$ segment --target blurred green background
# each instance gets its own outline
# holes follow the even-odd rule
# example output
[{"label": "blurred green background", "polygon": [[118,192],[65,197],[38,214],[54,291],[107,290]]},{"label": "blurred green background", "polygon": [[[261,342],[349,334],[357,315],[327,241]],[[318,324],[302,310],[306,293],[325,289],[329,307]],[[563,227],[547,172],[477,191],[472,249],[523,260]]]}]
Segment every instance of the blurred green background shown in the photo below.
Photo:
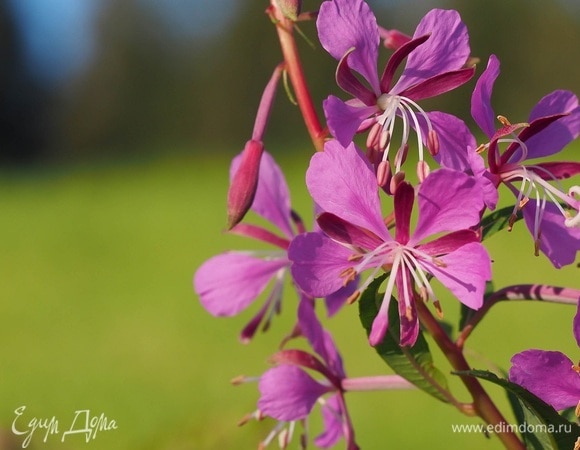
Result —
[{"label": "blurred green background", "polygon": [[[287,296],[285,309],[270,331],[243,347],[236,338],[252,311],[231,319],[214,319],[201,308],[191,288],[192,273],[205,259],[229,248],[256,248],[254,243],[224,233],[228,164],[249,137],[261,91],[280,58],[272,25],[263,13],[267,1],[127,0],[6,0],[0,3],[0,334],[0,450],[22,448],[23,437],[11,433],[16,408],[27,407],[16,427],[22,431],[33,417],[59,420],[59,435],[36,429],[28,449],[253,449],[275,424],[268,420],[238,428],[236,422],[256,407],[256,384],[232,387],[228,381],[238,374],[257,376],[268,367],[266,360],[292,323],[293,296]],[[502,60],[502,73],[493,97],[496,111],[515,121],[525,120],[531,107],[544,94],[559,87],[580,92],[580,9],[575,1],[372,1],[381,25],[411,33],[418,20],[432,7],[458,8],[470,31],[472,52],[485,62],[492,51]],[[416,391],[349,394],[349,405],[361,448],[502,448],[496,439],[477,434],[452,434],[452,423],[479,423]],[[471,362],[477,368],[491,367],[491,361],[506,370],[514,353],[531,347],[562,350],[575,359],[578,354],[571,332],[572,308],[564,305],[499,304],[468,342]],[[555,271],[542,257],[534,259],[532,242],[522,224],[489,240],[497,287],[514,282],[554,284],[580,288],[577,266]],[[302,180],[311,149],[298,112],[280,90],[265,142],[287,174],[295,207],[309,223],[310,203]],[[343,351],[348,374],[355,377],[389,372],[368,346],[353,305],[328,323]],[[316,103],[335,89],[333,79],[335,63],[322,49],[299,44]],[[118,429],[100,432],[86,444],[83,435],[71,435],[61,442],[78,409],[116,421]],[[430,108],[446,109],[470,120],[468,102],[471,85],[429,103]],[[453,322],[457,315],[457,301],[443,297],[445,318]],[[578,160],[578,144],[566,150],[567,158]],[[303,24],[303,31],[316,42],[313,24]],[[320,2],[304,0],[304,9],[315,9]],[[490,389],[504,406],[503,393]],[[317,434],[319,423],[314,419],[311,432]]]}]

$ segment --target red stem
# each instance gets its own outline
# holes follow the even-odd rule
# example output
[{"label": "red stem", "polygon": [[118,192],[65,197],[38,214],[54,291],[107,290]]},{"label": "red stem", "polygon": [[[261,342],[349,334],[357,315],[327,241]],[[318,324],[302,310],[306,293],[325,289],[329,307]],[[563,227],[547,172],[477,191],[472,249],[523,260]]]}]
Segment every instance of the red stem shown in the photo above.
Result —
[{"label": "red stem", "polygon": [[293,87],[296,98],[310,136],[313,143],[317,151],[322,151],[325,139],[327,134],[320,123],[308,88],[306,82],[293,33],[294,24],[292,20],[286,18],[272,0],[267,12],[276,25],[279,40],[286,65],[286,69]]},{"label": "red stem", "polygon": [[[472,369],[467,362],[461,350],[454,344],[422,301],[417,301],[417,308],[421,322],[441,349],[455,371],[468,371]],[[470,376],[459,376],[473,398],[473,404],[476,414],[484,420],[487,424],[494,425],[498,425],[498,429],[505,430],[507,427],[499,425],[508,423],[477,379]],[[496,432],[498,437],[507,449],[520,450],[524,450],[525,447],[516,435],[509,431]]]}]

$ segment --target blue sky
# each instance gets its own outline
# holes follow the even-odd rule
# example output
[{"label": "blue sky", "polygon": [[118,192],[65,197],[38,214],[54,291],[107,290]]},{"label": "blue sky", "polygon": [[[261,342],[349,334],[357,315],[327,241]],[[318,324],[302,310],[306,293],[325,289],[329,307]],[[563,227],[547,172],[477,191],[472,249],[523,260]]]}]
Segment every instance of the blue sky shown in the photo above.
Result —
[{"label": "blue sky", "polygon": [[[21,34],[28,64],[40,80],[51,83],[58,83],[85,66],[94,56],[97,44],[95,40],[95,19],[106,2],[102,0],[8,0]],[[236,0],[138,0],[155,11],[161,18],[169,23],[170,29],[186,37],[194,39],[199,36],[206,36],[217,30],[234,16],[238,3]]]}]

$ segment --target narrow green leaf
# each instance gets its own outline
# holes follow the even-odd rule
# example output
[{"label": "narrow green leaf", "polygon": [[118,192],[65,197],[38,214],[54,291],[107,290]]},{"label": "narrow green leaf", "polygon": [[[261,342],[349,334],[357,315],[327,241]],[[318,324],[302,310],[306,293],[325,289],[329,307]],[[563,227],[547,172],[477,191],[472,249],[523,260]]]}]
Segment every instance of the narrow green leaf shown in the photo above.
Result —
[{"label": "narrow green leaf", "polygon": [[[482,241],[490,237],[505,228],[509,225],[509,221],[514,209],[514,206],[508,206],[493,212],[484,217],[481,223],[482,233]],[[522,214],[517,215],[516,222],[522,219]]]},{"label": "narrow green leaf", "polygon": [[580,435],[580,426],[567,420],[549,405],[539,398],[522,387],[507,380],[500,378],[492,372],[479,370],[454,372],[454,374],[471,376],[491,382],[505,389],[518,422],[517,430],[522,436],[528,449],[548,450],[573,449],[576,440]]},{"label": "narrow green leaf", "polygon": [[[383,342],[375,347],[378,354],[396,373],[426,392],[444,402],[449,402],[445,394],[448,390],[448,385],[445,376],[433,364],[433,360],[427,343],[421,331],[414,347],[403,347],[399,346],[400,338],[400,324],[396,300],[392,299],[389,310],[389,326]],[[362,295],[359,301],[359,308],[360,320],[369,336],[374,319],[377,315],[383,295],[377,291],[387,275],[383,275],[372,282]]]}]

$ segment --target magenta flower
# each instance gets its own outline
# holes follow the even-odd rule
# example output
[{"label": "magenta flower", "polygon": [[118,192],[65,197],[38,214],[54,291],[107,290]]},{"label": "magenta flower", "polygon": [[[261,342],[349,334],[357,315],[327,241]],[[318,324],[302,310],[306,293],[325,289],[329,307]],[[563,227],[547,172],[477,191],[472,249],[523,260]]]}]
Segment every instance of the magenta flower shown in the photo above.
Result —
[{"label": "magenta flower", "polygon": [[[522,386],[558,410],[575,407],[580,403],[580,367],[564,354],[557,351],[547,351],[531,349],[512,356],[511,360],[512,366],[509,371],[509,380]],[[573,319],[573,332],[578,346],[580,347],[580,308]]]},{"label": "magenta flower", "polygon": [[[492,54],[484,72],[478,81],[472,97],[472,115],[479,126],[490,139],[488,146],[488,170],[486,175],[497,186],[503,182],[517,197],[514,215],[521,209],[527,226],[535,241],[536,253],[541,250],[557,268],[573,263],[580,246],[580,213],[580,202],[573,196],[580,193],[580,187],[575,186],[565,193],[557,181],[580,173],[580,162],[527,162],[534,159],[554,155],[580,135],[580,109],[578,98],[572,92],[559,90],[551,93],[542,98],[532,110],[527,124],[511,124],[502,117],[502,126],[497,132],[494,123],[494,113],[490,100],[494,83],[499,73],[499,60]],[[498,144],[507,145],[502,153]]]},{"label": "magenta flower", "polygon": [[[354,432],[346,408],[343,389],[341,385],[342,380],[346,378],[341,357],[330,334],[323,329],[315,314],[312,302],[304,298],[300,303],[298,313],[299,323],[304,335],[318,356],[299,350],[281,350],[272,359],[277,365],[260,376],[259,387],[261,394],[258,404],[259,413],[276,419],[282,422],[290,422],[303,420],[307,418],[317,402],[321,403],[324,423],[324,432],[313,441],[318,447],[325,448],[332,447],[342,438],[346,439],[348,449],[358,449],[354,439]],[[310,370],[321,376],[321,380],[314,379],[305,369]],[[331,395],[326,399],[321,398],[327,394]]]},{"label": "magenta flower", "polygon": [[[334,96],[329,96],[324,103],[324,109],[330,131],[343,146],[349,145],[357,131],[371,128],[366,145],[381,154],[383,166],[387,165],[396,118],[400,118],[403,125],[403,137],[398,153],[400,159],[404,159],[408,146],[410,129],[414,128],[418,135],[419,159],[423,162],[423,141],[432,153],[437,153],[439,147],[436,133],[427,113],[416,102],[450,91],[468,81],[474,75],[474,67],[465,68],[470,53],[467,30],[456,11],[435,9],[429,12],[418,25],[413,36],[408,40],[400,32],[396,51],[392,54],[380,78],[377,69],[380,34],[375,17],[367,4],[361,0],[333,0],[322,3],[317,22],[318,34],[322,45],[339,63],[336,76],[338,85],[355,98],[346,102]],[[394,82],[395,73],[406,57],[407,62],[398,80]],[[358,79],[357,74],[366,80],[367,86]],[[426,130],[422,131],[421,122],[426,123]]]},{"label": "magenta flower", "polygon": [[[241,223],[235,226],[231,232],[257,239],[277,247],[277,251],[257,251],[251,252],[233,251],[214,256],[204,263],[197,271],[194,278],[194,287],[204,308],[214,316],[233,316],[246,309],[266,288],[274,280],[273,287],[263,306],[243,330],[240,337],[243,342],[250,341],[262,321],[267,328],[272,316],[280,307],[285,276],[289,267],[289,261],[287,257],[287,248],[295,233],[292,227],[292,221],[297,218],[292,213],[288,188],[281,170],[269,154],[265,151],[260,160],[259,179],[251,209],[275,226],[281,232],[281,236],[259,226]],[[242,160],[239,154],[232,162],[230,173],[232,178]],[[299,227],[301,222],[296,221]]]},{"label": "magenta flower", "polygon": [[482,194],[472,176],[446,169],[437,170],[428,176],[417,190],[419,217],[414,234],[410,233],[411,212],[415,199],[414,189],[408,183],[402,182],[395,192],[394,201],[396,232],[393,238],[383,220],[376,182],[371,165],[353,143],[344,149],[337,141],[328,141],[323,152],[313,156],[306,177],[308,188],[315,201],[325,212],[318,217],[318,224],[325,234],[306,233],[295,237],[289,249],[289,257],[293,262],[291,270],[297,284],[310,296],[323,296],[349,283],[358,274],[367,269],[372,269],[372,273],[357,291],[358,295],[366,288],[381,269],[390,272],[382,305],[372,327],[369,339],[371,346],[382,341],[388,326],[388,308],[394,288],[397,288],[401,321],[401,345],[413,345],[417,338],[419,327],[414,298],[414,285],[424,300],[436,298],[429,281],[429,276],[434,276],[462,302],[471,308],[477,309],[482,305],[485,282],[491,278],[490,259],[477,234],[469,228],[478,225],[483,204]]},{"label": "magenta flower", "polygon": [[[242,223],[233,227],[230,232],[255,239],[273,245],[278,250],[266,251],[231,251],[213,257],[206,261],[197,271],[194,278],[194,288],[204,308],[214,316],[233,316],[248,308],[273,280],[273,286],[263,306],[242,331],[240,339],[245,343],[250,341],[262,322],[264,330],[268,328],[273,315],[280,311],[284,282],[289,270],[290,262],[287,256],[287,249],[296,233],[292,225],[293,223],[299,233],[305,231],[299,216],[291,209],[289,190],[282,172],[270,154],[265,151],[261,158],[257,187],[251,209],[278,229],[281,234],[276,234],[260,226]],[[330,293],[325,299],[328,315],[336,313],[356,288],[356,285]],[[230,173],[231,179],[238,168],[243,155],[238,155],[232,162]]]}]

